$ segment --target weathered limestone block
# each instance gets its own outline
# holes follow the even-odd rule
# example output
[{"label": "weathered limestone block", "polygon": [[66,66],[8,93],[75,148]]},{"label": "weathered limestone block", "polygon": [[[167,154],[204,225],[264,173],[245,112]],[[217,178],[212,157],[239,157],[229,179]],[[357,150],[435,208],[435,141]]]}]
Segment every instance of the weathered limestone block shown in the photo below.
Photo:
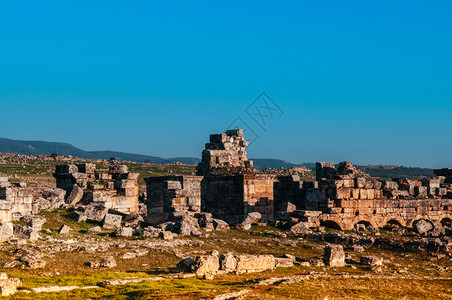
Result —
[{"label": "weathered limestone block", "polygon": [[144,237],[155,237],[155,238],[159,237],[159,235],[163,230],[161,228],[157,228],[150,226],[148,227],[147,227],[143,230],[142,235]]},{"label": "weathered limestone block", "polygon": [[250,212],[242,223],[243,224],[248,224],[253,225],[251,224],[256,224],[260,221],[262,217],[260,213],[258,212],[252,212],[251,214]]},{"label": "weathered limestone block", "polygon": [[87,216],[86,215],[83,211],[74,211],[72,215],[72,217],[75,221],[79,222],[83,222],[87,220]]},{"label": "weathered limestone block", "polygon": [[309,227],[309,224],[305,222],[299,222],[291,227],[290,229],[290,233],[294,235],[300,235],[310,233],[311,231]]},{"label": "weathered limestone block", "polygon": [[360,258],[360,263],[364,265],[371,266],[382,266],[383,264],[383,258],[376,256],[363,256],[361,257]]},{"label": "weathered limestone block", "polygon": [[109,168],[109,174],[120,176],[120,174],[124,174],[128,173],[128,167],[125,165],[110,165]]},{"label": "weathered limestone block", "polygon": [[2,243],[10,239],[13,235],[14,231],[14,227],[12,223],[2,223],[0,226],[0,243]]},{"label": "weathered limestone block", "polygon": [[324,250],[323,260],[325,264],[331,266],[336,267],[340,267],[345,266],[345,253],[342,246],[340,245],[327,245]]},{"label": "weathered limestone block", "polygon": [[7,274],[5,273],[0,273],[0,292],[1,296],[9,296],[15,294],[17,291],[17,287],[21,286],[23,284],[22,283],[19,278],[8,278]]},{"label": "weathered limestone block", "polygon": [[293,266],[294,262],[291,258],[275,258],[275,266],[276,268],[285,267],[291,267]]},{"label": "weathered limestone block", "polygon": [[230,252],[228,252],[228,253],[220,255],[220,269],[227,272],[232,272],[236,270],[237,266],[237,260],[235,256]]},{"label": "weathered limestone block", "polygon": [[73,185],[73,187],[71,191],[69,192],[67,197],[65,201],[65,203],[71,206],[73,206],[75,205],[82,200],[84,193],[83,194],[83,189],[81,188],[77,185]]},{"label": "weathered limestone block", "polygon": [[103,224],[103,228],[106,229],[116,229],[121,227],[122,216],[113,214],[107,213],[104,218]]},{"label": "weathered limestone block", "polygon": [[198,220],[195,218],[191,216],[187,215],[183,215],[174,218],[175,222],[175,225],[173,231],[183,236],[192,235],[197,236],[201,235],[201,233],[199,229]]},{"label": "weathered limestone block", "polygon": [[84,212],[87,218],[87,219],[99,221],[102,221],[107,213],[108,213],[108,208],[105,207],[100,205],[92,204],[90,204],[84,207]]},{"label": "weathered limestone block", "polygon": [[204,212],[202,213],[196,213],[194,217],[198,219],[198,222],[199,226],[204,228],[209,227],[213,227],[213,218],[211,213]]},{"label": "weathered limestone block", "polygon": [[192,272],[193,268],[195,264],[195,261],[192,257],[181,260],[176,266],[176,268],[177,268],[179,272],[189,273]]},{"label": "weathered limestone block", "polygon": [[112,268],[116,267],[116,262],[113,256],[109,255],[108,255],[97,261],[91,261],[87,263],[88,266],[92,268]]},{"label": "weathered limestone block", "polygon": [[427,220],[421,219],[419,220],[415,220],[417,221],[413,222],[413,228],[420,234],[425,234],[430,231],[434,229],[433,223]]},{"label": "weathered limestone block", "polygon": [[220,268],[219,257],[215,255],[205,255],[201,256],[197,256],[195,259],[195,264],[193,265],[193,269],[194,271],[197,276],[203,276],[209,274],[215,274]]},{"label": "weathered limestone block", "polygon": [[159,238],[163,240],[172,240],[173,238],[173,233],[170,231],[163,231],[159,233]]},{"label": "weathered limestone block", "polygon": [[241,273],[260,272],[262,271],[274,269],[276,265],[275,257],[271,255],[237,255],[236,257],[237,261],[237,265],[236,272],[240,274]]},{"label": "weathered limestone block", "polygon": [[213,223],[215,230],[218,230],[222,231],[229,230],[230,228],[229,224],[224,221],[220,219],[213,219]]},{"label": "weathered limestone block", "polygon": [[26,221],[28,226],[32,228],[32,230],[33,230],[37,232],[41,231],[43,226],[47,220],[43,217],[34,215],[36,216],[30,216],[24,219]]},{"label": "weathered limestone block", "polygon": [[115,230],[115,236],[120,237],[131,237],[133,235],[134,229],[131,227],[120,227]]},{"label": "weathered limestone block", "polygon": [[34,231],[31,227],[23,225],[14,225],[14,236],[25,239],[28,239],[33,241],[38,239],[40,236],[38,232]]},{"label": "weathered limestone block", "polygon": [[63,224],[59,229],[59,231],[58,229],[59,234],[66,234],[71,233],[69,232],[73,229],[72,228],[65,224]]}]

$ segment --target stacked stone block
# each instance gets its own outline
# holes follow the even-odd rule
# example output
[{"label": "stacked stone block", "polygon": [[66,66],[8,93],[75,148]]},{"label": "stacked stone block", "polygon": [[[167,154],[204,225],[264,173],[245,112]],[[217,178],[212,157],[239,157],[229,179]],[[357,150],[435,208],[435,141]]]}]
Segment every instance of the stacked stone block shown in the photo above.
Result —
[{"label": "stacked stone block", "polygon": [[198,176],[162,176],[160,177],[153,177],[145,178],[147,189],[147,198],[146,203],[148,211],[146,221],[152,224],[157,224],[172,220],[176,214],[188,213],[193,214],[201,212],[201,182],[204,177]]},{"label": "stacked stone block", "polygon": [[[370,225],[374,227],[381,227],[392,222],[407,226],[417,219],[424,218],[437,221],[450,217],[452,213],[452,192],[451,185],[447,183],[447,171],[437,172],[438,177],[430,178],[425,178],[421,180],[397,179],[382,181],[375,180],[368,175],[357,169],[349,162],[341,162],[337,169],[333,163],[316,163],[317,178],[315,182],[300,182],[300,196],[305,201],[299,201],[296,208],[301,211],[294,211],[290,216],[302,215],[303,210],[312,211],[319,211],[319,222],[331,225],[333,221],[340,228],[350,230],[358,223]],[[287,195],[287,191],[280,190],[288,187],[284,184],[285,178],[281,178],[280,183],[275,184],[275,193],[278,197],[278,203],[285,201],[292,200],[293,191],[286,197],[279,195]]]},{"label": "stacked stone block", "polygon": [[261,174],[240,174],[228,176],[209,176],[204,179],[203,186],[202,207],[204,211],[212,213],[214,218],[222,219],[231,224],[239,224],[245,219],[248,213],[255,212],[262,213],[262,221],[270,221],[274,219],[274,203],[273,190],[274,176]]},{"label": "stacked stone block", "polygon": [[32,189],[19,186],[18,184],[10,184],[7,177],[0,177],[0,223],[5,223],[20,219],[22,217],[31,214],[33,207],[33,193]]},{"label": "stacked stone block", "polygon": [[210,142],[205,145],[205,149],[202,153],[202,160],[197,167],[197,175],[201,176],[205,176],[218,171],[226,171],[242,169],[253,169],[252,162],[247,159],[245,148],[249,143],[244,139],[243,130],[239,129],[237,130],[229,130],[221,134],[214,134],[210,135]]},{"label": "stacked stone block", "polygon": [[132,213],[138,211],[138,173],[130,173],[126,165],[113,165],[109,167],[109,173],[107,174],[96,172],[96,165],[92,163],[84,164],[72,164],[56,166],[54,177],[56,177],[57,187],[66,191],[66,198],[70,197],[72,191],[76,188],[81,188],[83,191],[83,202],[87,204],[91,203],[99,205],[125,213]]}]

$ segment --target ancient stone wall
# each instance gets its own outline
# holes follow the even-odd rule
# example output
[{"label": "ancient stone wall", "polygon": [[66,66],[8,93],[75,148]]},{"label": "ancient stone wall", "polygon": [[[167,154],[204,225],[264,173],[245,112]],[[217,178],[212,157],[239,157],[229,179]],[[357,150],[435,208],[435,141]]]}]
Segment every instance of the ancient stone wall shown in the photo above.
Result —
[{"label": "ancient stone wall", "polygon": [[[372,178],[367,174],[355,168],[348,162],[341,162],[336,170],[334,163],[316,163],[316,182],[302,182],[285,178],[275,185],[275,200],[279,209],[281,203],[288,202],[294,204],[298,210],[319,211],[319,221],[327,226],[350,230],[359,223],[380,227],[392,222],[406,226],[410,226],[413,221],[422,218],[427,218],[433,221],[440,221],[451,216],[452,212],[452,185],[447,182],[448,169],[443,169],[437,172],[438,177],[430,178],[425,178],[421,180],[397,179],[381,181]],[[287,216],[282,212],[278,212],[277,216]],[[297,195],[297,187],[301,187]],[[302,201],[297,196],[301,197]]]},{"label": "ancient stone wall", "polygon": [[201,211],[201,182],[204,177],[198,176],[162,176],[160,177],[153,177],[145,178],[147,189],[147,198],[145,202],[147,206],[148,212],[146,221],[152,224],[157,224],[172,220],[176,212],[184,212],[194,214]]},{"label": "ancient stone wall", "polygon": [[[96,165],[92,163],[84,164],[72,164],[56,166],[54,177],[56,177],[57,187],[66,191],[66,201],[68,205],[74,205],[81,201],[85,203],[92,203],[96,204],[125,213],[138,212],[138,173],[130,173],[126,165],[110,165],[108,173],[101,173],[96,171]],[[74,200],[73,196],[80,187],[82,194]]]},{"label": "ancient stone wall", "polygon": [[202,153],[202,160],[197,167],[197,175],[204,176],[217,171],[227,171],[245,169],[253,169],[252,162],[247,159],[245,148],[249,143],[244,139],[243,130],[239,129],[240,130],[229,130],[221,134],[214,134],[210,135],[210,142],[205,145],[205,149]]},{"label": "ancient stone wall", "polygon": [[262,221],[270,221],[274,219],[273,186],[274,176],[261,174],[240,174],[228,176],[215,175],[206,177],[203,182],[202,199],[202,205],[203,211],[210,212],[215,218],[222,219],[231,224],[238,224],[242,222],[250,212],[258,212],[262,214]]},{"label": "ancient stone wall", "polygon": [[0,223],[5,223],[10,222],[14,220],[19,220],[23,216],[31,214],[33,207],[33,193],[32,189],[23,187],[9,183],[7,177],[0,177]]}]

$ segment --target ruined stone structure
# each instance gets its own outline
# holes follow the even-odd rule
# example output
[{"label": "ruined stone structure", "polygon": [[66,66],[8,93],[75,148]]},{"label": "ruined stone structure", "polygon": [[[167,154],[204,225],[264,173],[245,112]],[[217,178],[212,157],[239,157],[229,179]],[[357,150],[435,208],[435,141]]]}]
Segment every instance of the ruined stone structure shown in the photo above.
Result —
[{"label": "ruined stone structure", "polygon": [[147,186],[147,199],[145,203],[147,206],[147,217],[146,221],[152,224],[158,224],[172,220],[176,213],[185,212],[192,214],[197,213],[201,211],[201,182],[204,177],[198,176],[163,176],[157,177],[144,178]]},{"label": "ruined stone structure", "polygon": [[210,140],[202,154],[202,161],[197,168],[197,176],[171,176],[146,178],[147,190],[148,221],[152,224],[171,220],[175,213],[179,214],[183,212],[191,214],[202,211],[211,213],[214,218],[226,220],[229,224],[237,224],[243,221],[249,212],[258,212],[262,214],[262,219],[266,221],[274,220],[273,197],[273,188],[274,176],[257,173],[252,164],[247,158],[245,147],[247,145],[242,130],[229,130],[222,134],[214,134],[210,136]]},{"label": "ruined stone structure", "polygon": [[138,173],[129,173],[127,166],[121,165],[110,165],[108,174],[96,172],[96,164],[88,163],[86,164],[72,164],[57,166],[54,176],[57,181],[57,187],[66,191],[66,203],[70,205],[74,205],[81,201],[87,204],[90,203],[96,204],[125,213],[138,212]]},{"label": "ruined stone structure", "polygon": [[[391,224],[398,224],[404,226],[411,226],[413,221],[420,219],[426,219],[439,222],[452,217],[452,185],[446,182],[447,177],[442,176],[418,180],[398,179],[383,181],[376,180],[354,167],[348,162],[341,162],[336,170],[334,163],[316,163],[316,182],[302,182],[296,177],[284,177],[279,183],[275,184],[275,207],[287,207],[287,203],[291,203],[298,210],[312,211],[309,213],[295,212],[300,215],[307,214],[312,215],[316,210],[320,224],[344,230],[352,230],[356,224],[370,225],[376,228]],[[443,169],[436,174],[444,174],[448,172]],[[285,215],[279,212],[279,216]]]},{"label": "ruined stone structure", "polygon": [[263,221],[274,221],[273,188],[274,176],[262,174],[237,174],[235,175],[212,175],[205,177],[203,182],[202,199],[202,210],[211,213],[216,218],[222,219],[231,224],[237,224],[242,222],[246,217],[248,213],[255,212],[261,213]]},{"label": "ruined stone structure", "polygon": [[210,135],[210,142],[205,145],[205,149],[202,153],[202,160],[197,167],[197,175],[204,176],[218,172],[235,172],[247,170],[253,170],[253,163],[247,159],[245,148],[249,143],[244,139],[243,130],[239,129],[240,130],[229,130],[222,134],[214,134]]},{"label": "ruined stone structure", "polygon": [[32,189],[23,187],[9,183],[8,178],[6,177],[0,177],[0,222],[5,223],[10,222],[14,220],[19,220],[23,216],[27,215],[31,213],[33,208],[33,196]]}]

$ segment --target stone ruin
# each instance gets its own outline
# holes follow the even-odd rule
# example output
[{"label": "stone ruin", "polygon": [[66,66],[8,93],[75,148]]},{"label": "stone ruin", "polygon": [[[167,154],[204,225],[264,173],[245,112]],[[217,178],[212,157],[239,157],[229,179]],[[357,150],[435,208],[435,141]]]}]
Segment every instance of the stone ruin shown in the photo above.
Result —
[{"label": "stone ruin", "polygon": [[245,220],[248,213],[257,212],[261,214],[264,221],[272,221],[274,213],[273,204],[273,188],[274,176],[258,173],[253,167],[252,161],[248,160],[245,148],[247,145],[242,130],[229,130],[222,134],[214,134],[210,136],[210,142],[206,144],[205,149],[202,153],[202,160],[197,167],[197,176],[177,176],[155,177],[146,178],[147,192],[148,220],[152,223],[171,221],[175,215],[186,213],[191,214],[202,211],[211,213],[214,218],[225,220],[228,224],[238,224]]},{"label": "stone ruin", "polygon": [[[197,175],[146,177],[147,195],[142,204],[138,202],[138,173],[130,173],[125,165],[111,165],[107,173],[96,169],[96,164],[90,163],[55,166],[56,187],[37,192],[21,183],[12,184],[5,178],[0,178],[0,217],[3,224],[46,210],[90,204],[107,214],[108,208],[125,214],[140,213],[146,222],[154,225],[171,222],[183,229],[178,231],[200,233],[197,228],[192,228],[192,223],[198,222],[207,228],[226,228],[230,225],[239,225],[246,229],[260,221],[278,221],[297,220],[303,222],[300,229],[322,226],[345,230],[350,230],[360,226],[379,228],[387,225],[412,226],[422,218],[432,223],[451,223],[452,213],[452,169],[435,170],[436,177],[417,180],[406,179],[378,180],[361,171],[348,162],[343,162],[338,165],[331,163],[316,163],[316,181],[302,181],[298,175],[280,176],[276,180],[274,175],[261,173],[253,168],[252,161],[247,160],[246,143],[242,130],[229,130],[222,134],[212,134],[202,153],[202,160],[197,167]],[[82,220],[89,212],[86,212],[74,212]],[[149,234],[158,232],[150,227]]]},{"label": "stone ruin", "polygon": [[159,224],[173,219],[176,214],[185,212],[192,215],[201,212],[201,182],[204,177],[198,176],[163,176],[161,177],[155,177],[145,178],[147,189],[147,199],[146,203],[147,207],[147,217],[146,221],[152,224]]},{"label": "stone ruin", "polygon": [[67,205],[72,206],[80,202],[85,204],[92,203],[98,205],[124,213],[129,213],[138,212],[138,178],[139,174],[129,172],[127,166],[123,165],[110,165],[108,173],[96,172],[96,165],[92,163],[86,163],[84,164],[72,164],[56,166],[55,174],[53,175],[56,179],[57,187],[66,191],[66,195],[65,200]]},{"label": "stone ruin", "polygon": [[[275,184],[275,205],[278,209],[277,216],[282,219],[296,215],[305,220],[309,220],[311,227],[322,225],[344,230],[351,230],[358,224],[379,228],[389,224],[397,224],[401,226],[411,226],[414,220],[426,219],[436,222],[444,221],[451,218],[452,212],[452,185],[447,182],[447,177],[439,176],[432,178],[424,178],[420,180],[398,179],[380,181],[372,178],[367,174],[357,169],[350,162],[341,162],[337,168],[334,163],[316,163],[316,182],[303,182],[296,176],[281,177],[279,182]],[[449,169],[436,170],[437,175],[443,174],[450,175]]]},{"label": "stone ruin", "polygon": [[247,170],[253,172],[254,170],[252,161],[248,161],[245,147],[249,144],[244,138],[243,130],[229,130],[222,134],[214,134],[210,135],[210,142],[205,144],[205,149],[202,153],[202,160],[197,167],[197,176],[206,176],[215,173],[233,173],[242,172]]},{"label": "stone ruin", "polygon": [[7,177],[0,177],[0,219],[2,223],[5,223],[20,219],[23,216],[31,213],[33,209],[33,193],[32,189],[24,187],[24,184],[13,184],[9,182]]}]

